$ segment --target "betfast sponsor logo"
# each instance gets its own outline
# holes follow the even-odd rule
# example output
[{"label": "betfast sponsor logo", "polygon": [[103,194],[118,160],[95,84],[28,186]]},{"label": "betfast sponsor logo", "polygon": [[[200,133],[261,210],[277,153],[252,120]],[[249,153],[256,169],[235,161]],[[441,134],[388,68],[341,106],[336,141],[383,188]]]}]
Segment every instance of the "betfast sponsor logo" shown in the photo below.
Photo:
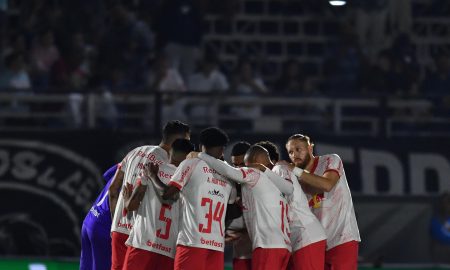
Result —
[{"label": "betfast sponsor logo", "polygon": [[201,239],[201,244],[208,245],[210,246],[222,248],[223,247],[223,243],[222,242],[218,242],[214,240],[210,240],[204,239],[202,236]]},{"label": "betfast sponsor logo", "polygon": [[148,240],[146,244],[148,245],[146,246],[152,247],[152,248],[167,252],[168,253],[170,253],[172,249],[171,247],[168,247],[160,243],[155,243],[149,240]]},{"label": "betfast sponsor logo", "polygon": [[223,198],[224,198],[224,195],[222,193],[221,194],[219,190],[214,190],[216,189],[208,191],[209,196],[210,195],[217,196]]},{"label": "betfast sponsor logo", "polygon": [[118,227],[123,228],[130,230],[132,229],[133,225],[129,223],[122,223],[119,221],[117,225]]}]

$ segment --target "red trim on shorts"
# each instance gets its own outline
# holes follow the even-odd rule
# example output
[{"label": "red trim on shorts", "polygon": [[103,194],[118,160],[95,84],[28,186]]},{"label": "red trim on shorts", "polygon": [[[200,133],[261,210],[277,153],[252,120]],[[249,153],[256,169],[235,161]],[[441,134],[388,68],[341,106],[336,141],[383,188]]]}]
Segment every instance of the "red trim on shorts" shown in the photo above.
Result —
[{"label": "red trim on shorts", "polygon": [[168,186],[172,186],[177,188],[179,190],[183,189],[182,188],[182,186],[176,182],[172,181],[170,181],[168,185]]},{"label": "red trim on shorts", "polygon": [[313,174],[317,168],[319,159],[318,155],[317,157],[314,158],[314,162],[312,167],[310,173]]},{"label": "red trim on shorts", "polygon": [[325,172],[333,171],[337,173],[340,178],[341,176],[338,170],[334,169],[328,169],[326,170],[325,170],[323,174],[327,173]]}]

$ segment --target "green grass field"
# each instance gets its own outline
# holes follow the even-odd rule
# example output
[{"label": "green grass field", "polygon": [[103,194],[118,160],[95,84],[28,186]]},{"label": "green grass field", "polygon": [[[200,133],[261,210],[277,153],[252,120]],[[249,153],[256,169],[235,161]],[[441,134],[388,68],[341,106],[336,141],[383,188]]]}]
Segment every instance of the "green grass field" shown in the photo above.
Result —
[{"label": "green grass field", "polygon": [[[50,261],[52,260],[41,260],[21,259],[23,260],[15,259],[0,259],[0,270],[79,270],[79,262]],[[450,268],[438,268],[434,267],[424,268],[379,268],[363,267],[359,267],[359,270],[377,270],[381,269],[388,270],[437,270],[450,269]],[[232,270],[232,267],[226,267],[225,270]]]}]

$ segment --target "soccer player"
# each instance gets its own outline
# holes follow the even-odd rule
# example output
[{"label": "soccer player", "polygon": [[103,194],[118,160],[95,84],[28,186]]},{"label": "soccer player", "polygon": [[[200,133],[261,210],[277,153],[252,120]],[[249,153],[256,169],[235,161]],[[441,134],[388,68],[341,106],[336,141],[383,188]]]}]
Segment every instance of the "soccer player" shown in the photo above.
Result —
[{"label": "soccer player", "polygon": [[161,181],[163,185],[167,185],[178,166],[194,148],[190,141],[185,139],[178,139],[173,142],[170,152],[170,164],[164,164],[160,167],[152,164],[145,169],[140,182],[128,200],[125,200],[125,205],[128,211],[138,211],[128,239],[126,243],[128,247],[125,259],[123,270],[143,269],[152,270],[172,270],[174,265],[176,242],[178,231],[178,224],[179,206],[178,202],[170,204],[161,200],[159,184],[152,184],[152,178],[155,181]]},{"label": "soccer player", "polygon": [[[175,269],[189,270],[224,269],[224,247],[225,215],[228,203],[233,203],[236,197],[236,190],[234,185],[197,157],[183,161],[178,167],[169,184],[169,188],[163,195],[164,199],[172,198],[181,192],[181,203],[178,238],[175,259]],[[225,132],[217,128],[212,127],[202,130],[200,137],[200,142],[202,146],[202,150],[216,159],[223,157],[224,148],[228,142],[228,137]]]},{"label": "soccer player", "polygon": [[[234,219],[228,227],[227,229],[227,233],[230,239],[234,239],[232,245],[233,243],[233,270],[251,270],[252,243],[249,237],[244,220],[242,215],[241,217]],[[252,146],[247,142],[241,141],[234,145],[231,151],[231,162],[234,167],[244,167],[245,165],[244,159],[246,151]],[[238,197],[241,197],[240,186],[238,184]]]},{"label": "soccer player", "polygon": [[216,160],[204,153],[200,153],[198,157],[204,160],[212,167],[221,174],[235,181],[242,183],[243,209],[245,223],[252,242],[253,253],[252,254],[252,269],[256,270],[265,269],[286,269],[290,257],[291,247],[289,236],[288,211],[288,202],[286,197],[292,194],[293,190],[293,186],[291,182],[285,180],[264,166],[272,166],[267,150],[259,146],[255,145],[248,150],[245,156],[245,163],[247,167],[241,168],[234,168],[225,163]]},{"label": "soccer player", "polygon": [[292,254],[289,269],[313,270],[323,270],[324,268],[326,241],[326,234],[321,224],[311,211],[309,207],[307,198],[300,185],[297,178],[292,172],[291,168],[286,164],[279,162],[280,158],[280,154],[277,146],[269,141],[265,141],[256,143],[268,150],[271,161],[276,165],[271,169],[281,176],[292,181],[294,188],[293,194],[288,198],[289,204],[289,224],[291,233],[290,237],[292,245]]},{"label": "soccer player", "polygon": [[112,261],[112,270],[121,270],[122,268],[127,248],[125,244],[133,224],[134,218],[133,212],[129,213],[124,207],[123,192],[120,192],[120,189],[125,190],[135,187],[136,182],[145,166],[149,163],[153,163],[159,166],[163,164],[169,163],[169,153],[172,143],[177,139],[182,138],[189,139],[190,133],[189,126],[179,121],[170,121],[164,126],[161,143],[157,146],[146,145],[135,148],[127,154],[121,163],[121,167],[117,172],[109,189],[109,197],[111,213],[114,213],[111,229]]},{"label": "soccer player", "polygon": [[119,164],[116,164],[106,171],[103,176],[107,183],[86,216],[83,222],[81,240],[82,247],[80,261],[80,270],[89,270],[93,269],[106,270],[111,268],[111,240],[110,236],[111,224],[111,217],[108,196],[108,190],[113,178]]},{"label": "soccer player", "polygon": [[306,193],[313,194],[308,196],[310,205],[314,214],[318,218],[326,232],[327,238],[327,244],[325,258],[325,269],[342,270],[357,270],[358,246],[360,241],[360,237],[350,191],[345,174],[342,161],[338,155],[334,154],[319,156],[313,156],[313,144],[308,136],[296,134],[288,138],[286,146],[290,159],[296,166],[293,171],[299,180]]}]

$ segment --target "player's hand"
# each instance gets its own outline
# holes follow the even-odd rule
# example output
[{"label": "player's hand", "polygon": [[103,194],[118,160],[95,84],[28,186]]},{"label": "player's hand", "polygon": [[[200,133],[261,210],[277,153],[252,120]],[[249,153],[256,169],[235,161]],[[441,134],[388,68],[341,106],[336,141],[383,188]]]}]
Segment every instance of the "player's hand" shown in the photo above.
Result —
[{"label": "player's hand", "polygon": [[198,156],[200,152],[193,151],[189,153],[186,157],[188,159],[198,158]]},{"label": "player's hand", "polygon": [[243,233],[239,232],[232,231],[228,231],[225,236],[225,243],[228,243],[233,242],[238,240],[242,237]]},{"label": "player's hand", "polygon": [[158,174],[159,168],[159,166],[151,162],[149,163],[148,163],[144,166],[143,175],[147,180],[148,180],[152,179],[150,178]]}]

